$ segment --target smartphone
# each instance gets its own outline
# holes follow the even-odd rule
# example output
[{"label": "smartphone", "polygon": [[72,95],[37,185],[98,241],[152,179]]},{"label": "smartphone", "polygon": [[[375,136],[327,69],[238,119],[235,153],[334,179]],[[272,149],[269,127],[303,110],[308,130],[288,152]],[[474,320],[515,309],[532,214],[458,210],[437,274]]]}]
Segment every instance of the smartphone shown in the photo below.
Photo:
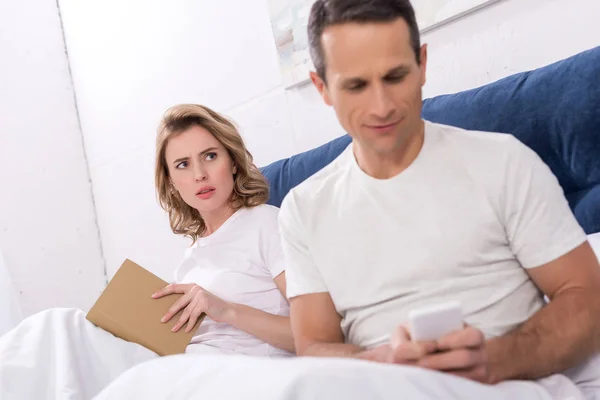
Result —
[{"label": "smartphone", "polygon": [[464,328],[463,314],[460,302],[456,301],[452,301],[413,310],[409,314],[409,328],[412,341],[435,341],[446,335]]}]

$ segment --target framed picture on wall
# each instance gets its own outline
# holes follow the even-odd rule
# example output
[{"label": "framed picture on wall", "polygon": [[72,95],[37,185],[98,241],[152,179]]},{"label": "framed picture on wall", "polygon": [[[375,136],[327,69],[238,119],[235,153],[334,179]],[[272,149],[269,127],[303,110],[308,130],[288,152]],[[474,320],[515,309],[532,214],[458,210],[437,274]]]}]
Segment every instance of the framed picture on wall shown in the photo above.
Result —
[{"label": "framed picture on wall", "polygon": [[[309,53],[307,33],[308,20],[311,8],[315,0],[267,0],[271,21],[271,25],[278,54],[279,62],[285,88],[290,89],[309,82],[309,72],[314,69]],[[422,33],[430,31],[444,24],[476,11],[491,4],[503,0],[413,0],[412,3],[416,13],[419,26]]]},{"label": "framed picture on wall", "polygon": [[422,33],[430,31],[442,25],[476,11],[493,3],[498,2],[502,0],[411,0],[415,10],[419,27]]},{"label": "framed picture on wall", "polygon": [[292,88],[298,85],[309,81],[309,72],[314,68],[309,54],[307,32],[308,19],[311,7],[315,0],[268,0],[268,4],[271,20],[271,24],[278,55],[280,68],[283,79],[283,83],[286,88]]}]

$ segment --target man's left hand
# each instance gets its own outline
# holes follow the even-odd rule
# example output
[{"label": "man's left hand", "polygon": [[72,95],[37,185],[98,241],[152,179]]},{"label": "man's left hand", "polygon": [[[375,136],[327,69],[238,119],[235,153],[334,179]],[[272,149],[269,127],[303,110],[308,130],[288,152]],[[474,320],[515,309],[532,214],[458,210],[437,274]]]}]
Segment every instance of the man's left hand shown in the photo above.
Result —
[{"label": "man's left hand", "polygon": [[437,343],[437,353],[423,356],[416,365],[425,368],[432,369],[449,373],[469,379],[488,384],[489,380],[485,348],[485,339],[483,333],[479,330],[473,327],[465,327],[463,330],[452,333],[440,339]]}]

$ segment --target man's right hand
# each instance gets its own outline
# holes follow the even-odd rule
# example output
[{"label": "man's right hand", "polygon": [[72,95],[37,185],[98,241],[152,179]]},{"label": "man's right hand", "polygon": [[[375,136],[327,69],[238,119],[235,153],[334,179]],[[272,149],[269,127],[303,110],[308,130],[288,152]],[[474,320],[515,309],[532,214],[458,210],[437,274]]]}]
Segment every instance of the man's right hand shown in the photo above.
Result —
[{"label": "man's right hand", "polygon": [[435,341],[427,342],[412,342],[408,330],[403,326],[397,327],[392,336],[389,344],[385,344],[359,353],[359,358],[377,362],[407,365],[416,365],[426,356],[437,352],[437,345]]}]

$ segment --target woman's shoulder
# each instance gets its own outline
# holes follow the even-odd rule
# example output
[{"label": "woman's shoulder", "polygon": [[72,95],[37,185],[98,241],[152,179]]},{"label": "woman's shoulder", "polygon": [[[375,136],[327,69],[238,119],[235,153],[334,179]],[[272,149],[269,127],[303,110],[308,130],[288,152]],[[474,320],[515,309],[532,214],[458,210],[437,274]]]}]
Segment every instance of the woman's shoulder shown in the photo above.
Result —
[{"label": "woman's shoulder", "polygon": [[245,213],[248,221],[251,221],[255,226],[260,227],[264,229],[277,229],[278,223],[279,208],[266,204],[261,205],[245,209]]},{"label": "woman's shoulder", "polygon": [[254,207],[248,208],[247,212],[256,218],[273,219],[277,220],[280,208],[266,204],[262,204]]}]

